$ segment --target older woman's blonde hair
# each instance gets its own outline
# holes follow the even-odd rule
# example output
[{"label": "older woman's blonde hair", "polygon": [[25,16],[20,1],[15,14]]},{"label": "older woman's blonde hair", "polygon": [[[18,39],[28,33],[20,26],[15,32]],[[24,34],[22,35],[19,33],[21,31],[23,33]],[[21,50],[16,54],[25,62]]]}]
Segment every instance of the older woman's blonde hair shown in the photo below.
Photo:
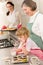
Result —
[{"label": "older woman's blonde hair", "polygon": [[17,30],[16,34],[17,36],[21,36],[26,34],[28,38],[30,34],[28,29],[25,27],[21,27],[21,28]]}]

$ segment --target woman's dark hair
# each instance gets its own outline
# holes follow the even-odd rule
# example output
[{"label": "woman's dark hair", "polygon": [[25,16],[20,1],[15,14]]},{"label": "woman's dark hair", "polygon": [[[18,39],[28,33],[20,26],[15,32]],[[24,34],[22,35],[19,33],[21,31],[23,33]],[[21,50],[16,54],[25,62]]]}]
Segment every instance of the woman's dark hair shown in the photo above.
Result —
[{"label": "woman's dark hair", "polygon": [[[6,3],[6,5],[9,4],[12,6],[13,6],[14,9],[14,4],[13,3],[9,1],[9,2]],[[8,16],[10,12],[9,10],[6,14]]]},{"label": "woman's dark hair", "polygon": [[24,0],[22,4],[22,8],[24,4],[31,8],[32,11],[35,11],[37,8],[36,2],[35,2],[31,0]]},{"label": "woman's dark hair", "polygon": [[6,5],[9,4],[13,6],[14,8],[14,4],[11,2],[7,2]]},{"label": "woman's dark hair", "polygon": [[10,12],[9,10],[6,14],[8,16]]}]

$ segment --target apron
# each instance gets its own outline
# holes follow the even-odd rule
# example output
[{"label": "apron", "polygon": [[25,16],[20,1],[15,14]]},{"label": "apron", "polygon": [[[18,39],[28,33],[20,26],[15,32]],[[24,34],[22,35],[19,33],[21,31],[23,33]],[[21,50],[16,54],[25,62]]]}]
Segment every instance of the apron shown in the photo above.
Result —
[{"label": "apron", "polygon": [[[33,23],[29,23],[28,22],[27,27],[30,31],[30,38],[40,47],[43,51],[43,43],[41,37],[33,33],[32,30]],[[36,19],[38,14],[39,14],[39,13],[35,16],[34,23]]]}]

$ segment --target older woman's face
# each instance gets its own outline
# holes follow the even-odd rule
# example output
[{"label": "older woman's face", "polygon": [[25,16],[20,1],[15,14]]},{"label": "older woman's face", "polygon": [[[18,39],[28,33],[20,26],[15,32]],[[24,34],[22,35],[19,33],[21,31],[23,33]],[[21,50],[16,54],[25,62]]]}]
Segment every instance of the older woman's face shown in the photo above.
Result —
[{"label": "older woman's face", "polygon": [[7,4],[6,6],[9,12],[10,11],[15,8],[10,4]]},{"label": "older woman's face", "polygon": [[32,12],[31,8],[25,5],[24,4],[22,8],[24,12],[25,13],[30,16],[32,16]]}]

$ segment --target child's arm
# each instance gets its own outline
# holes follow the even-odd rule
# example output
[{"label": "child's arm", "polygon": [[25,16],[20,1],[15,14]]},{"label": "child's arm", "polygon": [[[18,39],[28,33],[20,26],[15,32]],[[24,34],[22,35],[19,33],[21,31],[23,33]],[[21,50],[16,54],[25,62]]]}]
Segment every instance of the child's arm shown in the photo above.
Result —
[{"label": "child's arm", "polygon": [[27,55],[31,53],[25,49],[27,48],[23,47],[22,48],[22,52],[26,55]]},{"label": "child's arm", "polygon": [[22,52],[22,44],[21,42],[19,46],[16,50],[16,52]]}]

